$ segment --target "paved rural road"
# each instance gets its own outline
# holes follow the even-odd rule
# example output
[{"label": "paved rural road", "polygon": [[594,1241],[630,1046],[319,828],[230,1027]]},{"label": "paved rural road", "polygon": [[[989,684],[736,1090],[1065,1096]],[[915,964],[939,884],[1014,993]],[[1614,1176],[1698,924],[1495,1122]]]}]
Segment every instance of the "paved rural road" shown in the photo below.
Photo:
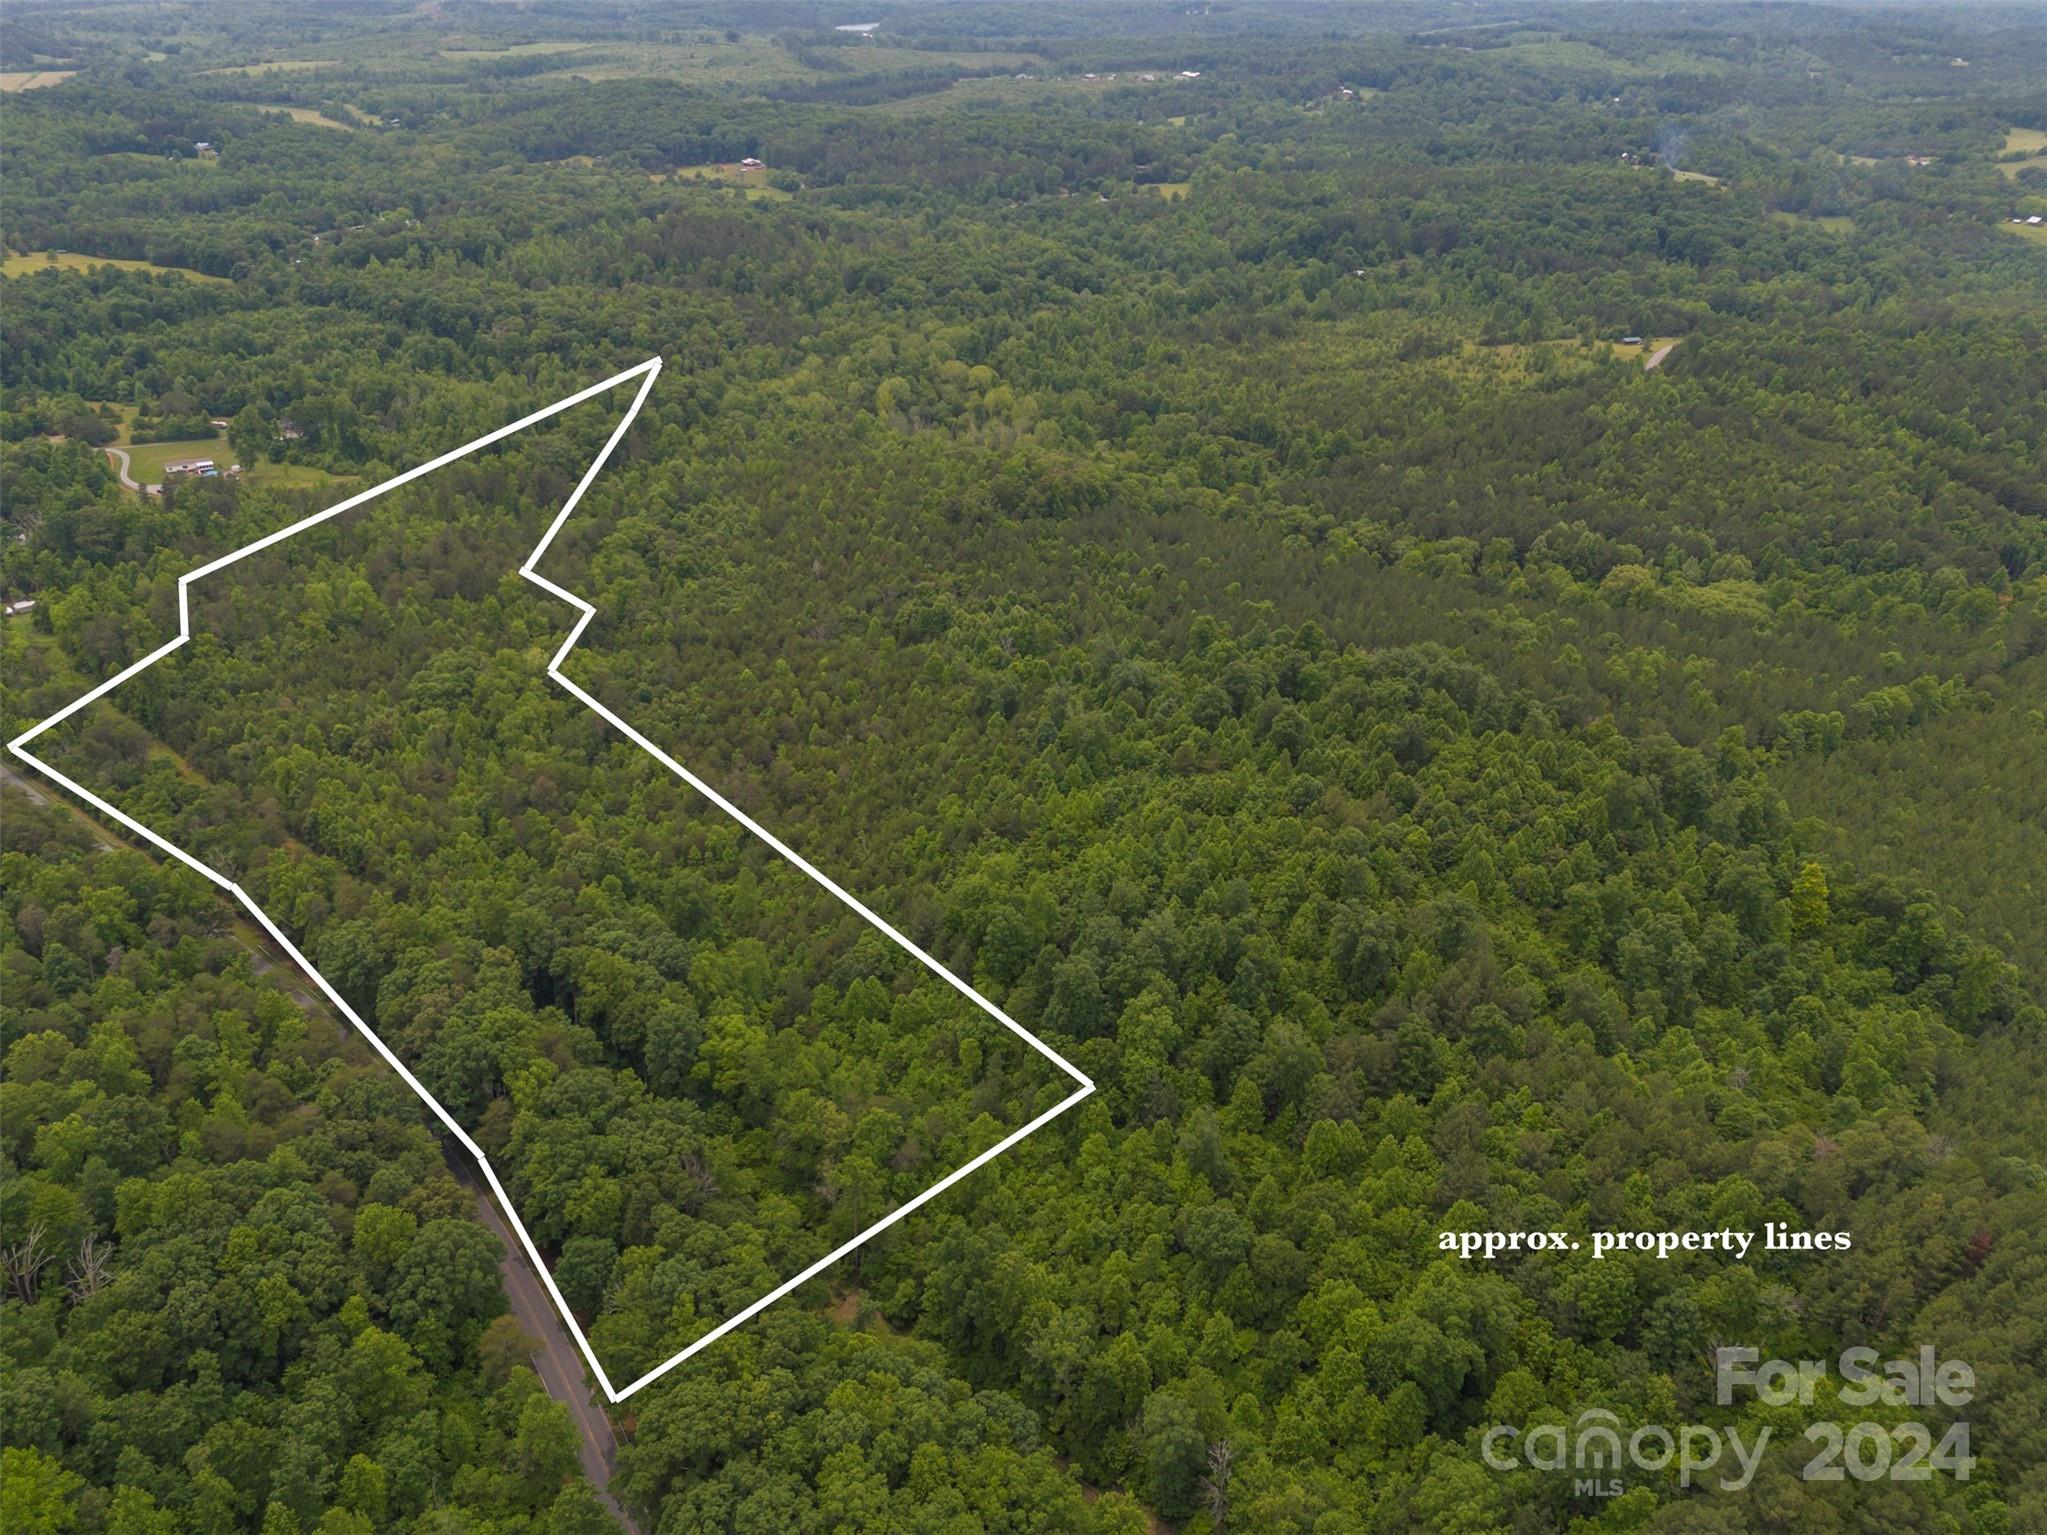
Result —
[{"label": "paved rural road", "polygon": [[[592,1403],[582,1361],[543,1288],[481,1180],[463,1153],[450,1147],[449,1164],[457,1179],[476,1194],[481,1218],[506,1249],[500,1265],[513,1314],[528,1335],[541,1341],[533,1365],[549,1395],[567,1405],[578,1431],[581,1466],[608,1511],[630,1535],[642,1535],[636,1524],[606,1489],[616,1469],[617,1440],[608,1416]],[[312,983],[282,951],[271,952],[260,934],[256,942],[232,929],[229,935],[251,955],[251,970],[260,975],[272,972],[299,1005],[313,1012],[330,1012],[328,1004],[311,990]],[[52,803],[53,796],[10,766],[0,762],[0,777],[40,807]],[[97,821],[61,798],[57,802],[92,829],[100,849],[113,848]]]},{"label": "paved rural road", "polygon": [[1644,371],[1657,369],[1679,342],[1671,341],[1657,348],[1644,362]]},{"label": "paved rural road", "polygon": [[523,1330],[541,1345],[532,1356],[534,1367],[549,1395],[568,1405],[579,1434],[582,1470],[609,1511],[630,1535],[640,1535],[637,1525],[606,1489],[616,1469],[617,1440],[608,1415],[593,1403],[582,1360],[553,1305],[516,1242],[497,1205],[463,1152],[450,1145],[447,1159],[457,1178],[475,1194],[481,1219],[504,1246],[501,1268],[512,1313]]}]

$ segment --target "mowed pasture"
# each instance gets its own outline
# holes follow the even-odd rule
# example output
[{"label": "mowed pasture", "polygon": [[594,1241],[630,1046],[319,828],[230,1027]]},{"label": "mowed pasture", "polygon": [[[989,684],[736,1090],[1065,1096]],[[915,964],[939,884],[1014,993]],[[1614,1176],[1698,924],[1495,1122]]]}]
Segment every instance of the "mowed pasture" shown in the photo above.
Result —
[{"label": "mowed pasture", "polygon": [[1813,215],[1784,210],[1770,210],[1769,217],[1774,221],[1795,227],[1814,227],[1836,234],[1853,233],[1856,226],[1852,217],[1845,215]]},{"label": "mowed pasture", "polygon": [[71,70],[32,70],[0,72],[0,92],[8,93],[53,87],[73,78],[77,71]]},{"label": "mowed pasture", "polygon": [[240,65],[217,67],[197,72],[202,76],[251,75],[274,71],[299,72],[334,67],[343,61],[337,60],[299,60],[264,61]]},{"label": "mowed pasture", "polygon": [[229,279],[189,269],[165,266],[141,260],[101,257],[66,251],[59,253],[51,252],[7,253],[0,263],[0,275],[9,278],[33,276],[44,271],[83,272],[98,267],[111,267],[123,270],[177,275],[201,283],[226,284]]},{"label": "mowed pasture", "polygon": [[649,180],[671,183],[696,183],[712,188],[721,187],[739,192],[751,200],[787,200],[792,194],[788,191],[768,184],[769,167],[747,167],[734,163],[708,163],[677,167],[671,171],[650,173]]},{"label": "mowed pasture", "polygon": [[323,127],[346,132],[355,131],[356,124],[338,120],[312,108],[268,102],[230,102],[222,104],[267,113],[285,114],[294,122]]},{"label": "mowed pasture", "polygon": [[488,61],[577,52],[599,46],[591,41],[556,41],[531,41],[499,47],[475,46],[445,46],[439,50],[440,58],[456,61]]},{"label": "mowed pasture", "polygon": [[2013,128],[2008,131],[1997,160],[1997,169],[2008,178],[2015,178],[2023,171],[2030,168],[2047,169],[2047,131],[2027,128]]},{"label": "mowed pasture", "polygon": [[[1612,339],[1586,342],[1575,339],[1556,339],[1531,342],[1467,343],[1462,350],[1444,357],[1428,359],[1426,365],[1469,367],[1475,363],[1506,364],[1509,376],[1524,374],[1537,368],[1611,360],[1643,363],[1675,346],[1684,338],[1675,336],[1651,336],[1636,344]],[[1545,354],[1548,361],[1537,363],[1537,354]]]},{"label": "mowed pasture", "polygon": [[[224,432],[203,437],[137,444],[132,441],[135,406],[115,405],[122,421],[113,445],[130,455],[129,475],[140,485],[164,484],[166,463],[195,458],[211,458],[222,471],[237,460]],[[246,466],[240,482],[251,486],[293,489],[313,488],[342,482],[340,477],[314,466],[264,461]]]}]

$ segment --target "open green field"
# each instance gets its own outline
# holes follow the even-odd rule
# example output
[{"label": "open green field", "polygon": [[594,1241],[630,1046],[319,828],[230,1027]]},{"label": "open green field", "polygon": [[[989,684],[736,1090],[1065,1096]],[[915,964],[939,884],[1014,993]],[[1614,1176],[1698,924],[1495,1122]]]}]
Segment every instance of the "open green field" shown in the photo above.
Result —
[{"label": "open green field", "polygon": [[[1016,78],[1017,70],[999,69],[980,74],[978,62],[975,70],[963,70],[962,78],[934,91],[873,104],[863,110],[880,115],[920,115],[972,106],[1024,107],[1032,103],[1068,100],[1092,94],[1133,89],[1160,91],[1191,83],[1180,80],[1176,69],[1153,67],[1098,73],[1093,80],[1077,75],[1046,76],[1026,71],[1026,78]],[[1162,120],[1174,126],[1185,126],[1185,115],[1173,115]],[[954,59],[986,59],[994,56],[954,55]],[[919,54],[922,59],[941,59],[949,56],[941,54]]]},{"label": "open green field", "polygon": [[226,66],[200,71],[203,76],[237,75],[251,75],[274,71],[305,71],[333,67],[341,61],[334,60],[301,60],[266,61],[242,65]]},{"label": "open green field", "polygon": [[218,156],[168,156],[145,152],[116,150],[94,157],[101,161],[161,167],[176,171],[212,172],[221,165]]},{"label": "open green field", "polygon": [[2008,222],[1999,226],[2012,234],[2036,243],[2047,244],[2047,225],[2013,224]]},{"label": "open green field", "polygon": [[542,79],[600,81],[631,79],[661,79],[693,84],[757,85],[815,77],[815,72],[800,64],[778,42],[764,36],[744,36],[735,41],[718,40],[695,43],[660,43],[621,49],[594,44],[562,67],[537,77]]},{"label": "open green field", "polygon": [[[1506,370],[1511,377],[1539,368],[1550,370],[1566,364],[1616,360],[1644,362],[1662,348],[1676,345],[1682,338],[1674,336],[1654,336],[1639,344],[1627,344],[1613,339],[1585,343],[1572,337],[1532,342],[1510,342],[1487,345],[1468,343],[1462,352],[1428,359],[1423,366],[1470,370],[1483,364],[1492,368],[1503,362],[1512,365]],[[1547,354],[1549,361],[1536,363],[1537,354]]]},{"label": "open green field", "polygon": [[165,475],[164,469],[167,462],[198,457],[212,457],[224,468],[232,459],[228,457],[230,451],[223,433],[204,438],[133,445],[126,442],[127,433],[124,429],[119,445],[130,455],[129,473],[138,483],[146,485],[163,482]]},{"label": "open green field", "polygon": [[485,47],[443,47],[438,56],[447,59],[461,61],[492,60],[538,56],[584,51],[598,45],[589,42],[573,41],[533,41],[495,48]]},{"label": "open green field", "polygon": [[1618,359],[1631,361],[1639,359],[1645,362],[1664,348],[1675,345],[1683,338],[1676,336],[1648,336],[1641,343],[1631,344],[1615,341],[1607,344],[1611,355]]},{"label": "open green field", "polygon": [[15,92],[45,88],[61,84],[75,75],[76,71],[58,70],[33,70],[0,73],[0,92]]},{"label": "open green field", "polygon": [[[134,445],[127,443],[125,429],[118,444],[130,455],[130,476],[142,485],[163,484],[165,463],[190,458],[213,458],[223,469],[234,460],[224,433],[205,438]],[[241,482],[255,487],[310,488],[341,482],[341,478],[319,467],[266,461],[246,467]]]},{"label": "open green field", "polygon": [[1142,184],[1139,189],[1169,201],[1176,201],[1184,199],[1190,195],[1191,181],[1179,181]]},{"label": "open green field", "polygon": [[343,131],[354,131],[357,124],[340,121],[315,109],[298,106],[263,102],[234,102],[225,104],[270,113],[279,113],[289,116],[293,121]]},{"label": "open green field", "polygon": [[791,198],[791,192],[767,184],[770,167],[743,167],[736,163],[707,163],[678,167],[671,171],[652,173],[649,179],[659,182],[691,182],[738,191],[750,200],[781,201]]},{"label": "open green field", "polygon": [[[129,474],[139,485],[162,484],[166,462],[192,458],[213,458],[223,469],[236,458],[224,432],[193,438],[137,444],[132,441],[133,424],[137,413],[135,405],[118,403],[111,406],[119,419],[119,429],[112,445],[129,454]],[[313,466],[266,461],[246,467],[241,482],[252,486],[303,489],[344,482],[345,478]]]},{"label": "open green field", "polygon": [[1783,210],[1770,210],[1769,217],[1774,221],[1797,227],[1817,227],[1836,234],[1852,233],[1856,227],[1853,218],[1845,215],[1809,215]]},{"label": "open green field", "polygon": [[11,278],[34,275],[46,271],[81,272],[104,266],[123,270],[175,274],[197,282],[225,284],[229,279],[182,268],[168,267],[141,260],[92,256],[67,251],[62,253],[38,252],[20,253],[8,252],[0,263],[0,276]]}]

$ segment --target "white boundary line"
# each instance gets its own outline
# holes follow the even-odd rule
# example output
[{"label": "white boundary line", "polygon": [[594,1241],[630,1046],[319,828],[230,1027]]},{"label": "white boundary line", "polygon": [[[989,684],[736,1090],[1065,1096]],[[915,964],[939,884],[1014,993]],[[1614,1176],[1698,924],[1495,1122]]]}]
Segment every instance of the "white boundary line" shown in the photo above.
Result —
[{"label": "white boundary line", "polygon": [[[657,356],[201,566],[178,579],[179,635],[7,743],[14,756],[232,895],[314,981],[476,1161],[607,1400],[621,1402],[820,1273],[1091,1094],[1095,1083],[793,849],[567,677],[560,667],[595,614],[594,606],[539,574],[535,567],[638,415],[663,365]],[[24,749],[30,742],[187,643],[191,636],[188,590],[191,583],[637,377],[642,381],[631,405],[519,571],[520,576],[578,610],[580,617],[546,669],[551,679],[995,1021],[1022,1039],[1077,1084],[1077,1091],[621,1389],[614,1388],[481,1148],[243,888]]]}]

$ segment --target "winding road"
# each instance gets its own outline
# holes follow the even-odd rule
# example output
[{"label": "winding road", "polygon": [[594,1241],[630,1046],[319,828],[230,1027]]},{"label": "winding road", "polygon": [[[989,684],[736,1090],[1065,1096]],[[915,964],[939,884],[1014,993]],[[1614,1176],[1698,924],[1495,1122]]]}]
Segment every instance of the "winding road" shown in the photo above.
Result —
[{"label": "winding road", "polygon": [[130,455],[126,450],[115,447],[107,447],[101,450],[108,454],[114,464],[120,484],[125,488],[143,494],[161,494],[161,484],[145,486],[134,480],[131,473],[132,463]]}]

